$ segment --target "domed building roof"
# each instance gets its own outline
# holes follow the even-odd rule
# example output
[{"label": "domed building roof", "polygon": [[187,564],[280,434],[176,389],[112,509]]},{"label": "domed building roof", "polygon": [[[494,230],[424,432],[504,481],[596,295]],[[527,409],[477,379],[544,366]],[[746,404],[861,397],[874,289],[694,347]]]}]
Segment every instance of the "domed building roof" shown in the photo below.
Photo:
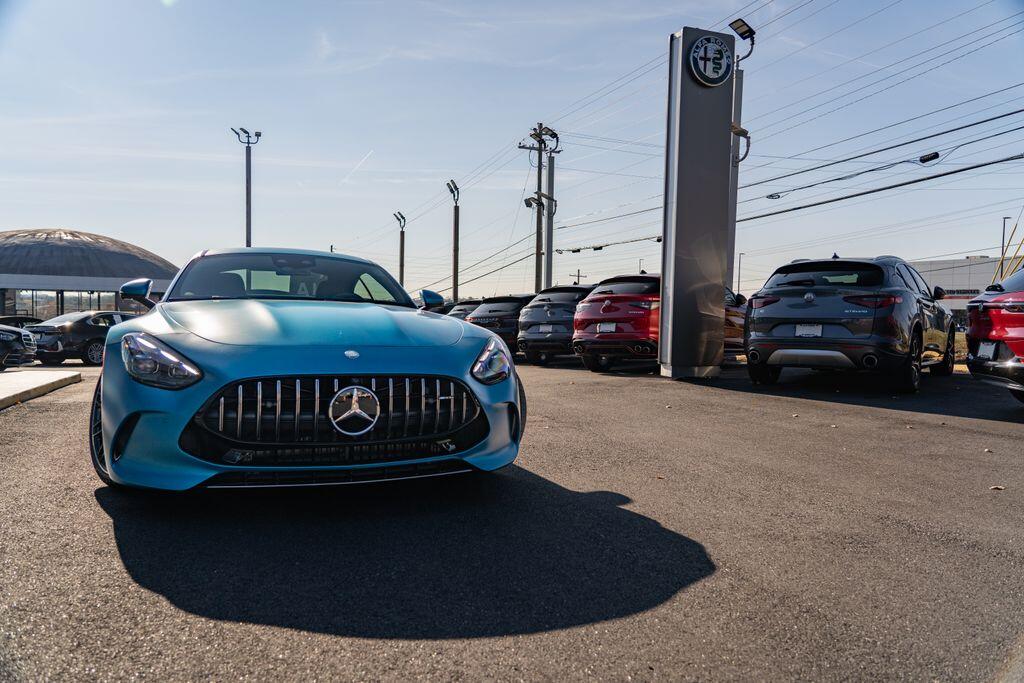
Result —
[{"label": "domed building roof", "polygon": [[58,229],[23,229],[0,232],[0,274],[52,276],[72,276],[96,278],[121,278],[125,280],[144,277],[156,280],[165,280],[173,277],[178,268],[166,260],[140,247],[105,236],[76,230]]}]

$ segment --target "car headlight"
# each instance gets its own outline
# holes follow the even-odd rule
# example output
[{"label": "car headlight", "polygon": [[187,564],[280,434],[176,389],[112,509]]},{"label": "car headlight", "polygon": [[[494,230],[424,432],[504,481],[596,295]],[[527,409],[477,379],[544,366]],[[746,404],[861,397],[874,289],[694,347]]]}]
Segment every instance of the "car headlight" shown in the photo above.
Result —
[{"label": "car headlight", "polygon": [[492,338],[488,342],[474,363],[471,372],[472,376],[483,384],[492,385],[502,381],[509,377],[512,367],[511,360],[502,342],[496,338]]},{"label": "car headlight", "polygon": [[0,341],[7,341],[5,342],[14,341],[19,336],[12,333],[4,332],[0,332]]},{"label": "car headlight", "polygon": [[141,383],[161,388],[174,389],[184,388],[198,381],[203,376],[199,368],[172,349],[152,336],[142,333],[129,333],[124,335],[121,343],[122,357],[127,371],[133,378]]}]

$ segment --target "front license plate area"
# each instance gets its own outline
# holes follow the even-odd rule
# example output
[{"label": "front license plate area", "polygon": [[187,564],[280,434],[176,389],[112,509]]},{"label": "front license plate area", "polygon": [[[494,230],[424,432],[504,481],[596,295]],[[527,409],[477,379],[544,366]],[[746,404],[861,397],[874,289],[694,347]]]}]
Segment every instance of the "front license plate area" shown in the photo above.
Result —
[{"label": "front license plate area", "polygon": [[608,333],[616,331],[616,323],[612,322],[603,322],[598,324],[598,333]]},{"label": "front license plate area", "polygon": [[797,324],[795,327],[795,336],[800,337],[822,337],[822,324]]},{"label": "front license plate area", "polygon": [[995,358],[996,342],[980,342],[977,356],[982,359],[991,360]]},{"label": "front license plate area", "polygon": [[539,333],[551,333],[553,330],[553,326],[550,324],[542,324],[544,325],[539,325],[538,329]]}]

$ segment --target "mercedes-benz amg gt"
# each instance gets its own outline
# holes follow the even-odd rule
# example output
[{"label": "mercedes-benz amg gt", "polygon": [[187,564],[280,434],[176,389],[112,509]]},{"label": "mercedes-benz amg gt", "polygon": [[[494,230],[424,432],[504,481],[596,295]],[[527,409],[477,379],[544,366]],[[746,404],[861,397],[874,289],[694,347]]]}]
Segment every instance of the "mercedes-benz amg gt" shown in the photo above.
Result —
[{"label": "mercedes-benz amg gt", "polygon": [[[278,249],[236,249],[201,253],[184,265],[160,302],[149,301],[150,281],[140,280],[123,285],[121,294],[152,308],[147,314],[113,327],[107,337],[103,370],[93,398],[90,440],[92,464],[104,483],[158,489],[322,485],[431,476],[504,467],[516,458],[526,418],[525,396],[507,346],[494,332],[445,316],[416,309],[408,294],[384,269],[370,261],[328,253]],[[423,301],[440,298],[425,290]]]}]

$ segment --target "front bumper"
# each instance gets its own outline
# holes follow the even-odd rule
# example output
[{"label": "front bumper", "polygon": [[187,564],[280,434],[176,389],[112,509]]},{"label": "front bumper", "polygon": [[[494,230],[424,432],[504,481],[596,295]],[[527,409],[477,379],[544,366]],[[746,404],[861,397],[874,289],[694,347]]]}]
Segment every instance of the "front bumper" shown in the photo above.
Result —
[{"label": "front bumper", "polygon": [[0,348],[0,367],[17,367],[32,364],[36,358],[35,351],[21,347],[13,347],[9,348]]},{"label": "front bumper", "polygon": [[[125,371],[116,342],[107,345],[107,359],[116,359],[103,366],[103,441],[111,478],[119,484],[156,489],[183,490],[206,486],[279,486],[329,484],[435,475],[439,472],[498,469],[516,460],[525,417],[517,376],[493,386],[484,386],[468,375],[470,366],[484,343],[480,340],[467,340],[451,347],[432,348],[344,347],[230,347],[192,338],[183,353],[203,370],[204,376],[197,384],[175,391],[146,386],[133,380]],[[291,466],[267,467],[221,464],[196,457],[182,450],[179,439],[200,409],[223,386],[240,379],[277,375],[324,375],[421,374],[425,372],[457,378],[472,390],[490,426],[485,437],[466,451],[442,455],[334,466]],[[348,360],[342,352],[355,349],[360,358]],[[176,349],[173,334],[163,340]]]},{"label": "front bumper", "polygon": [[771,338],[771,340],[748,340],[746,347],[747,363],[751,365],[764,365],[780,367],[799,367],[817,369],[861,370],[870,371],[893,371],[899,369],[906,361],[906,355],[897,350],[897,345],[877,340],[854,341],[850,340],[835,341],[823,339],[791,338],[787,339]]}]

